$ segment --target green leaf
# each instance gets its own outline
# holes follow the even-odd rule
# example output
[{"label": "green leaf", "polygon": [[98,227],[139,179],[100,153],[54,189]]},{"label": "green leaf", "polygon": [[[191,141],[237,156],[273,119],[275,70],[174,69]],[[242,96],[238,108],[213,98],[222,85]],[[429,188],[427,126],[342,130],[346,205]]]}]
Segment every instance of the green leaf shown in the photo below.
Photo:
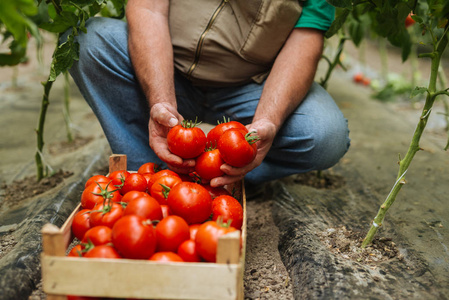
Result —
[{"label": "green leaf", "polygon": [[336,34],[342,27],[344,23],[345,23],[348,16],[351,11],[347,9],[341,9],[343,10],[337,9],[337,14],[335,19],[328,30],[325,35],[326,38],[329,38]]},{"label": "green leaf", "polygon": [[325,1],[335,7],[340,8],[344,8],[350,10],[352,10],[352,0],[327,0]]},{"label": "green leaf", "polygon": [[64,42],[57,47],[53,55],[53,59],[51,65],[49,81],[55,81],[58,75],[64,72],[69,70],[73,64],[74,60],[78,61],[79,57],[79,44],[74,40],[74,36],[72,32],[68,37],[66,42]]},{"label": "green leaf", "polygon": [[33,15],[37,13],[37,6],[33,0],[0,0],[0,20],[5,26],[8,31],[12,34],[14,38],[22,47],[26,48],[27,42],[27,31],[29,24],[27,16]]},{"label": "green leaf", "polygon": [[410,98],[412,98],[416,96],[417,95],[422,94],[428,92],[428,89],[425,87],[415,87],[414,90],[413,89],[410,95]]},{"label": "green leaf", "polygon": [[44,23],[40,25],[40,28],[44,29],[48,31],[56,33],[60,33],[64,32],[71,27],[73,27],[77,26],[79,19],[77,15],[73,12],[66,11],[62,11],[61,14],[56,15],[56,16],[51,23]]}]

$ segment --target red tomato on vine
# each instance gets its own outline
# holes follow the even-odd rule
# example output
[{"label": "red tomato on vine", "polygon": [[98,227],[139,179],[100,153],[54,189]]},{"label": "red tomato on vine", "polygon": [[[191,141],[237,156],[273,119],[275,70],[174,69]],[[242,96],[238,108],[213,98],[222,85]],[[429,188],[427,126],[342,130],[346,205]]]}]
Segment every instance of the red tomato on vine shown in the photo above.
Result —
[{"label": "red tomato on vine", "polygon": [[204,150],[206,146],[206,136],[202,129],[198,127],[199,123],[191,121],[183,120],[180,125],[177,125],[170,130],[167,136],[167,141],[169,149],[172,153],[184,159],[189,159],[194,158],[200,155]]}]

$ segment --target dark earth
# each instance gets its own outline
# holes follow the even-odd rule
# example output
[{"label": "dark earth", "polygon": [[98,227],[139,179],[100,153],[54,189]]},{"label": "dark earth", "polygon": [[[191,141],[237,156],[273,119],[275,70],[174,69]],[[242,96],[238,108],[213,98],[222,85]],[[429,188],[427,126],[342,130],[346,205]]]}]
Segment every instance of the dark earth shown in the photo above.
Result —
[{"label": "dark earth", "polygon": [[[437,102],[420,146],[425,150],[417,154],[407,175],[407,182],[388,214],[373,244],[362,251],[360,244],[372,220],[395,180],[398,154],[406,151],[423,103],[419,101],[410,106],[407,102],[380,103],[370,98],[370,88],[353,84],[351,74],[361,69],[374,76],[379,65],[375,45],[368,45],[367,51],[371,56],[367,66],[359,66],[354,59],[358,53],[349,46],[346,52],[347,73],[337,69],[327,88],[349,121],[352,143],[351,149],[338,165],[329,170],[292,176],[260,187],[264,191],[247,202],[248,225],[247,248],[244,283],[245,299],[449,299],[449,245],[447,191],[449,157],[443,150],[447,139],[442,104]],[[107,158],[111,153],[98,123],[72,83],[71,88],[71,111],[76,140],[68,145],[61,113],[63,89],[62,80],[57,81],[51,97],[46,135],[45,159],[49,162],[55,175],[39,183],[35,182],[34,154],[35,150],[34,134],[42,89],[39,83],[46,77],[32,61],[29,65],[20,66],[17,87],[11,87],[11,71],[0,74],[0,110],[2,131],[0,181],[0,299],[45,299],[40,282],[39,255],[41,250],[40,229],[48,222],[61,226],[79,200],[82,185],[91,175],[107,173]],[[406,65],[401,65],[396,51],[390,51],[391,68],[402,74],[407,74]],[[48,49],[44,49],[46,67],[51,55],[51,42]],[[424,62],[421,66],[424,79],[427,66]],[[319,77],[326,65],[320,65]]]}]

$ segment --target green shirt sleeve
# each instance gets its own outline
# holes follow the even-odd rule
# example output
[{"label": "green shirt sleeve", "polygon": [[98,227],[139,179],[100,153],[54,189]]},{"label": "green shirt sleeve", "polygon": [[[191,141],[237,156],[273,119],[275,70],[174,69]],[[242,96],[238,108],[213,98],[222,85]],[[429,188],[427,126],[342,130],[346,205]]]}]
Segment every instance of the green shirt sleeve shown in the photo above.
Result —
[{"label": "green shirt sleeve", "polygon": [[306,28],[313,28],[326,31],[328,30],[335,17],[335,7],[329,4],[328,4],[326,0],[306,0],[303,6],[302,13],[295,27]]}]

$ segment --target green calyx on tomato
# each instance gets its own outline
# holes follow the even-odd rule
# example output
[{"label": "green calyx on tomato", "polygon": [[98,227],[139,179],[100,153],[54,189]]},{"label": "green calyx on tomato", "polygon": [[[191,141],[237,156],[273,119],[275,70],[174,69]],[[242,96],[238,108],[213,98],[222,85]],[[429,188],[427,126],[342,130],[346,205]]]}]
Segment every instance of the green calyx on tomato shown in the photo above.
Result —
[{"label": "green calyx on tomato", "polygon": [[184,128],[192,128],[196,127],[202,123],[201,121],[199,122],[198,123],[198,119],[196,116],[195,121],[189,120],[185,120],[181,121],[181,126]]},{"label": "green calyx on tomato", "polygon": [[[254,131],[252,131],[245,134],[245,138],[248,142],[251,145],[255,143],[260,140],[260,137],[257,135],[255,134],[258,132]],[[254,134],[256,135],[251,135]]]},{"label": "green calyx on tomato", "polygon": [[113,198],[113,193],[117,191],[119,189],[109,190],[108,191],[109,184],[112,182],[107,183],[106,187],[104,188],[99,184],[101,183],[96,182],[96,183],[100,189],[100,193],[96,193],[92,192],[92,194],[99,196],[102,196],[104,199],[104,201],[107,201]]}]

